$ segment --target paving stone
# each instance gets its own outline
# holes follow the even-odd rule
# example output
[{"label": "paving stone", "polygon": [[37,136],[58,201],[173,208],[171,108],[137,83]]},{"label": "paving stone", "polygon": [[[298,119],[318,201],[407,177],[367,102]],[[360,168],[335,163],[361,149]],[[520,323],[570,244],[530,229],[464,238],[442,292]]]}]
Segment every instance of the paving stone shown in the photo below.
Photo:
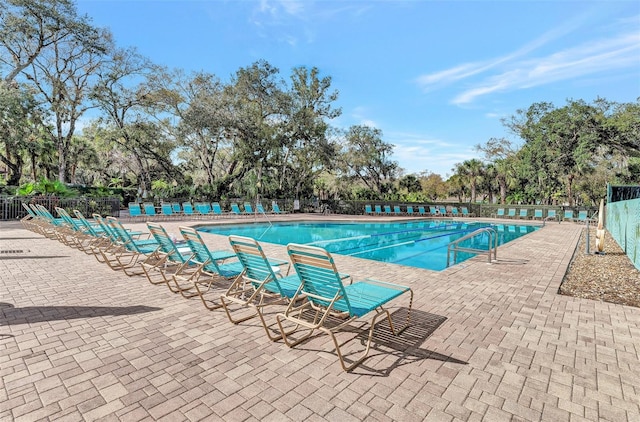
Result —
[{"label": "paving stone", "polygon": [[[0,420],[206,421],[211,420],[294,420],[315,421],[332,420],[549,421],[640,421],[640,309],[557,295],[557,290],[577,244],[580,225],[549,225],[526,237],[500,247],[498,263],[489,265],[479,257],[439,273],[336,255],[338,268],[359,278],[371,277],[407,283],[415,290],[413,326],[398,339],[413,341],[411,348],[387,342],[376,343],[371,358],[350,374],[341,370],[329,336],[319,335],[291,349],[278,342],[270,342],[256,319],[233,326],[222,311],[207,311],[199,300],[187,300],[170,292],[164,285],[152,285],[144,277],[123,275],[81,252],[27,231],[17,224],[0,222],[0,241],[8,247],[33,251],[23,259],[0,259],[0,288],[10,308],[0,307],[0,332],[14,337],[0,337]],[[210,248],[229,249],[226,237],[202,234]],[[265,244],[268,255],[287,259],[285,247]],[[161,222],[172,233],[191,221]],[[349,341],[348,350],[360,349],[359,339]],[[145,224],[126,224],[135,230],[146,230]],[[340,340],[353,339],[353,333],[341,333]],[[274,307],[266,317],[273,320],[277,311]],[[401,313],[404,303],[389,308]]]}]

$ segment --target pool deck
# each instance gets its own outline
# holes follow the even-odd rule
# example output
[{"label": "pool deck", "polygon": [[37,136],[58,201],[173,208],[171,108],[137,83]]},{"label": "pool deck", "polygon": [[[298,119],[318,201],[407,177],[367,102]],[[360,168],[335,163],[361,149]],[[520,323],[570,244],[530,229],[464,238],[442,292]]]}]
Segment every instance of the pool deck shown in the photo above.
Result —
[{"label": "pool deck", "polygon": [[[114,271],[91,256],[24,229],[18,222],[0,222],[0,421],[86,421],[312,420],[483,421],[640,421],[640,308],[561,296],[557,292],[576,247],[582,226],[572,223],[549,223],[542,229],[498,248],[498,261],[489,265],[485,257],[476,257],[441,273],[335,255],[339,269],[357,278],[372,277],[408,285],[415,291],[413,325],[397,337],[385,335],[382,326],[370,358],[351,373],[342,372],[328,335],[319,335],[291,350],[281,342],[270,342],[256,319],[233,326],[221,310],[207,311],[198,299],[185,299],[141,276],[130,277]],[[210,248],[229,248],[226,237],[202,234]],[[285,247],[264,244],[267,255],[286,259]],[[204,221],[161,222],[171,234],[181,225],[200,224]],[[391,310],[401,315],[408,303],[399,299]],[[304,215],[279,216],[285,220],[319,217]],[[131,228],[144,229],[144,223],[125,223]],[[354,336],[345,332],[344,341]]]}]

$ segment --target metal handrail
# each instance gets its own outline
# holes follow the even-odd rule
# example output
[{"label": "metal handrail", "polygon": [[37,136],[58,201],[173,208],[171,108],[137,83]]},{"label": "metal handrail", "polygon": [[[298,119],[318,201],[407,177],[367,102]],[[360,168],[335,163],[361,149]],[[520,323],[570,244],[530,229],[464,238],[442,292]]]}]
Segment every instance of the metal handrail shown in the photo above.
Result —
[{"label": "metal handrail", "polygon": [[[477,254],[488,252],[488,262],[491,263],[492,259],[492,252],[493,254],[493,259],[497,260],[498,237],[497,232],[493,227],[486,226],[478,229],[450,243],[449,243],[447,251],[447,267],[451,266],[450,265],[451,252],[453,251],[453,263],[455,264],[457,260],[457,251],[476,253]],[[484,233],[488,233],[489,237],[489,241],[488,243],[489,247],[487,251],[480,249],[460,247],[458,243]]]}]

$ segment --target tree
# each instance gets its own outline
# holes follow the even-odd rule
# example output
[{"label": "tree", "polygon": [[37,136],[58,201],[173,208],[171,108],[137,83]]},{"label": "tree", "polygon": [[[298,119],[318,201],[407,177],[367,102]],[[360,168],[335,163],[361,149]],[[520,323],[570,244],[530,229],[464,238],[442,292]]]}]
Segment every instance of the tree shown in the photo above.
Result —
[{"label": "tree", "polygon": [[416,193],[422,191],[422,186],[417,176],[413,174],[410,174],[405,176],[399,180],[399,186],[403,189],[408,193]]},{"label": "tree", "polygon": [[144,84],[145,77],[153,70],[148,60],[132,49],[113,51],[108,60],[104,61],[97,73],[97,79],[90,98],[104,114],[103,120],[108,124],[110,131],[108,138],[130,154],[136,165],[135,172],[138,176],[137,184],[143,191],[150,189],[152,179],[160,177],[172,178],[175,174],[170,155],[175,145],[165,137],[160,124],[156,123],[145,111],[150,105],[151,100]]},{"label": "tree", "polygon": [[327,77],[320,78],[318,68],[297,67],[293,69],[291,77],[291,87],[286,93],[284,134],[281,155],[275,157],[279,183],[279,192],[284,192],[286,188],[285,183],[289,179],[297,198],[300,193],[311,194],[316,187],[313,183],[321,173],[332,168],[338,150],[337,143],[331,137],[331,132],[328,120],[332,120],[341,114],[341,110],[333,108],[333,103],[338,99],[338,92],[331,89],[331,78]]},{"label": "tree", "polygon": [[422,190],[427,196],[430,200],[435,201],[441,198],[446,196],[448,192],[446,183],[439,174],[434,173],[430,172],[423,172],[420,176],[420,181]]},{"label": "tree", "polygon": [[21,73],[34,63],[38,57],[64,42],[65,40],[78,39],[90,34],[93,30],[86,17],[79,17],[74,2],[69,0],[6,0],[0,7],[0,62],[10,69],[4,77],[5,82],[11,82]]},{"label": "tree", "polygon": [[41,137],[45,127],[43,121],[46,114],[37,104],[33,95],[25,86],[14,82],[8,83],[0,80],[0,143],[3,147],[0,151],[0,160],[8,169],[7,185],[19,186],[26,154],[33,160],[33,173],[34,181],[36,176],[35,165],[35,158],[40,153]]},{"label": "tree", "polygon": [[472,203],[476,203],[476,189],[485,171],[484,164],[479,159],[471,159],[455,165],[457,166],[453,169],[454,173],[458,174],[463,181],[467,181],[469,183],[470,191],[470,199]]},{"label": "tree", "polygon": [[382,132],[378,129],[361,125],[357,125],[349,128],[345,138],[345,148],[342,160],[346,175],[361,182],[369,189],[375,192],[381,197],[390,190],[399,169],[398,163],[388,158],[392,155],[393,145],[382,141]]}]

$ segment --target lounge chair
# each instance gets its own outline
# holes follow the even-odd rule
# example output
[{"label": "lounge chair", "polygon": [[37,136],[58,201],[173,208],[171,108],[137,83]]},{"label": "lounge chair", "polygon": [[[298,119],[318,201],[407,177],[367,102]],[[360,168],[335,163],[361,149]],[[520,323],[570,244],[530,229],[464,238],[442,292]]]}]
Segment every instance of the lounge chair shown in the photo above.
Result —
[{"label": "lounge chair", "polygon": [[94,240],[87,245],[88,247],[83,250],[86,254],[93,255],[99,254],[98,250],[103,249],[107,250],[113,246],[111,240],[106,232],[97,222],[88,220],[77,208],[74,213],[78,222],[84,227],[84,232],[92,236]]},{"label": "lounge chair", "polygon": [[376,215],[380,215],[383,214],[382,208],[381,205],[375,205],[375,213]]},{"label": "lounge chair", "polygon": [[198,295],[201,299],[205,307],[210,310],[216,309],[222,306],[218,301],[208,298],[207,294],[212,293],[213,283],[229,281],[240,275],[243,270],[243,266],[239,261],[225,262],[227,260],[236,256],[233,252],[226,250],[217,250],[211,251],[206,245],[200,235],[194,228],[188,227],[180,227],[180,232],[191,252],[190,261],[194,264],[194,268],[187,274],[176,274],[173,278],[176,288],[183,292],[192,292],[191,288],[195,288],[195,293],[188,293],[188,296]]},{"label": "lounge chair", "polygon": [[175,216],[175,214],[174,214],[172,205],[169,203],[162,203],[161,206],[161,216],[167,218],[167,219],[176,217]]},{"label": "lounge chair", "polygon": [[409,216],[413,216],[414,213],[413,206],[407,206],[406,213]]},{"label": "lounge chair", "polygon": [[[262,248],[258,242],[251,238],[231,235],[228,240],[244,269],[220,299],[230,322],[236,324],[254,317],[258,315],[270,341],[275,341],[282,338],[281,334],[273,335],[265,319],[263,311],[264,307],[275,304],[287,304],[289,299],[294,297],[300,285],[300,280],[297,274],[289,275],[283,275],[281,266],[290,265],[288,261],[276,260],[266,257]],[[250,309],[253,311],[238,318],[231,315],[236,311],[231,309],[231,304]]]},{"label": "lounge chair", "polygon": [[546,216],[545,220],[558,220],[559,223],[560,221],[558,218],[558,217],[557,213],[555,209],[549,209],[547,212],[547,218]]},{"label": "lounge chair", "polygon": [[427,214],[426,210],[424,206],[419,206],[418,209],[418,214],[421,216],[426,216]]},{"label": "lounge chair", "polygon": [[588,215],[588,211],[586,210],[580,210],[578,213],[578,217],[574,221],[580,223],[584,223],[588,222],[590,223],[597,222],[597,219],[591,218]]},{"label": "lounge chair", "polygon": [[219,202],[214,202],[211,204],[213,215],[217,217],[221,217],[225,216],[225,214],[222,209],[221,204],[220,206]]},{"label": "lounge chair", "polygon": [[429,206],[429,212],[431,215],[432,216],[436,216],[438,213],[438,211],[436,207],[434,206]]},{"label": "lounge chair", "polygon": [[171,203],[172,210],[174,214],[178,215],[182,214],[182,210],[180,204],[181,203],[176,202],[175,203]]},{"label": "lounge chair", "polygon": [[143,208],[145,216],[149,218],[155,218],[157,215],[156,211],[155,204],[151,202],[145,202],[147,203],[143,203]]},{"label": "lounge chair", "polygon": [[445,216],[449,215],[449,214],[446,209],[446,206],[439,206],[439,211],[440,215]]},{"label": "lounge chair", "polygon": [[39,233],[39,223],[37,214],[25,203],[21,201],[22,207],[26,210],[27,214],[19,220],[25,229]]},{"label": "lounge chair", "polygon": [[384,208],[384,213],[387,215],[391,215],[392,213],[391,206],[389,205],[385,205]]},{"label": "lounge chair", "polygon": [[565,210],[563,216],[563,221],[566,220],[573,221],[574,219],[574,211],[572,210]]},{"label": "lounge chair", "polygon": [[528,219],[528,210],[526,209],[520,209],[518,217],[520,218],[518,219]]},{"label": "lounge chair", "polygon": [[532,218],[533,220],[537,220],[538,219],[542,220],[544,219],[543,214],[543,210],[541,209],[535,209],[534,212],[534,214]]},{"label": "lounge chair", "polygon": [[461,207],[461,213],[463,217],[471,217],[474,215],[469,212],[467,207]]},{"label": "lounge chair", "polygon": [[183,214],[186,216],[192,216],[194,215],[194,211],[193,206],[191,203],[192,202],[183,202],[182,205],[183,210]]},{"label": "lounge chair", "polygon": [[195,211],[201,216],[207,216],[212,214],[212,212],[211,205],[207,202],[199,202],[195,204]]},{"label": "lounge chair", "polygon": [[243,205],[244,209],[244,215],[250,216],[254,214],[254,211],[252,206],[249,202],[245,202]]},{"label": "lounge chair", "polygon": [[504,218],[505,216],[505,209],[503,208],[498,208],[495,214],[492,214],[492,217],[499,218]]},{"label": "lounge chair", "polygon": [[237,203],[231,203],[231,213],[235,215],[236,216],[241,216],[245,214],[240,210],[240,209]]},{"label": "lounge chair", "polygon": [[139,203],[135,202],[129,202],[128,204],[129,216],[134,219],[140,219],[143,217],[142,213],[142,209]]},{"label": "lounge chair", "polygon": [[59,207],[55,207],[56,212],[63,221],[58,230],[57,231],[59,240],[65,245],[84,251],[92,241],[92,237],[85,233],[84,227],[80,222],[73,218],[71,216],[64,208]]},{"label": "lounge chair", "polygon": [[365,206],[365,214],[368,215],[373,215],[373,213],[372,206],[368,204],[366,205]]},{"label": "lounge chair", "polygon": [[273,201],[272,204],[272,210],[274,214],[282,214],[286,212],[282,211],[281,211],[277,203],[278,202]]},{"label": "lounge chair", "polygon": [[451,207],[451,215],[454,217],[458,217],[460,214],[457,208],[458,207]]},{"label": "lounge chair", "polygon": [[[345,371],[350,371],[362,362],[368,356],[377,319],[381,316],[386,317],[392,333],[396,334],[408,327],[413,299],[413,291],[408,287],[370,279],[366,279],[345,285],[330,253],[321,248],[295,244],[290,244],[287,248],[292,263],[301,281],[300,287],[284,312],[277,315],[277,321],[285,342],[290,348],[311,336],[316,329],[329,334],[332,339],[342,367]],[[365,349],[360,356],[348,364],[345,360],[335,333],[355,320],[365,317],[371,313],[375,314],[370,323]],[[387,303],[407,292],[410,294],[406,324],[396,332],[389,311],[384,307]],[[294,340],[283,326],[284,320],[298,327],[303,327],[309,331]]]},{"label": "lounge chair", "polygon": [[507,217],[512,219],[515,218],[516,214],[516,209],[514,208],[510,208],[508,211]]},{"label": "lounge chair", "polygon": [[188,247],[179,247],[160,224],[148,222],[147,226],[152,237],[159,245],[152,258],[144,260],[140,264],[144,274],[152,285],[166,284],[169,289],[175,293],[181,292],[175,286],[173,282],[173,275],[182,272],[185,268],[189,267],[189,259],[191,252]]},{"label": "lounge chair", "polygon": [[137,240],[133,238],[130,232],[123,227],[120,221],[113,217],[106,217],[106,222],[117,239],[115,243],[117,247],[108,254],[105,251],[101,251],[104,261],[114,270],[122,270],[127,276],[140,275],[145,272],[137,265],[143,260],[151,261],[159,245],[156,241],[151,239],[143,240]]},{"label": "lounge chair", "polygon": [[261,203],[257,202],[256,205],[256,212],[259,214],[261,214],[266,216],[267,214],[266,210],[265,210],[263,205]]}]

